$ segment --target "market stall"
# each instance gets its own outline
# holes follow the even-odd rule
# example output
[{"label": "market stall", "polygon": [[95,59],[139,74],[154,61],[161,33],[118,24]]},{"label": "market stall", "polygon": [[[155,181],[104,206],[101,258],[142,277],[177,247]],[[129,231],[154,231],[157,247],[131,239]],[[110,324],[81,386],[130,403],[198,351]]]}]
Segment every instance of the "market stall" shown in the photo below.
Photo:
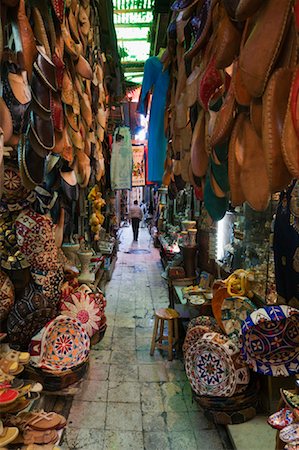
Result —
[{"label": "market stall", "polygon": [[[1,416],[0,445],[16,444],[58,444],[63,430],[70,405],[66,397],[77,392],[88,369],[90,348],[103,338],[107,326],[105,312],[105,283],[111,278],[117,255],[117,228],[115,200],[110,183],[111,142],[107,133],[111,102],[122,95],[121,73],[113,22],[112,3],[108,2],[101,11],[99,2],[79,1],[65,2],[44,0],[40,2],[15,1],[5,0],[0,4],[0,60],[1,64],[0,89],[0,302],[1,339],[0,350]],[[60,414],[51,411],[60,395]]]}]

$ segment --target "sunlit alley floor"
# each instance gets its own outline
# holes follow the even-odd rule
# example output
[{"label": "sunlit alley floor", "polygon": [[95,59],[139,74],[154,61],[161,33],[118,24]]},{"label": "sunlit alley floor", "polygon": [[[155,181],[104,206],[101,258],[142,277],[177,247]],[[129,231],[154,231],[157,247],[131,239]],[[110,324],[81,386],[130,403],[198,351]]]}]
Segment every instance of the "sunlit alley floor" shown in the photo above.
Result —
[{"label": "sunlit alley floor", "polygon": [[106,289],[108,326],[104,339],[92,349],[90,357],[90,369],[81,393],[75,396],[72,406],[62,446],[63,450],[75,449],[94,450],[158,450],[191,450],[195,449],[208,450],[219,450],[223,448],[219,434],[213,424],[207,421],[195,403],[192,403],[190,385],[186,378],[182,361],[177,359],[167,362],[167,355],[156,350],[152,358],[149,353],[153,324],[153,313],[155,308],[168,306],[168,294],[167,287],[160,275],[162,269],[158,250],[153,247],[147,229],[140,229],[138,244],[132,242],[132,228],[123,228],[117,264],[112,279]]}]

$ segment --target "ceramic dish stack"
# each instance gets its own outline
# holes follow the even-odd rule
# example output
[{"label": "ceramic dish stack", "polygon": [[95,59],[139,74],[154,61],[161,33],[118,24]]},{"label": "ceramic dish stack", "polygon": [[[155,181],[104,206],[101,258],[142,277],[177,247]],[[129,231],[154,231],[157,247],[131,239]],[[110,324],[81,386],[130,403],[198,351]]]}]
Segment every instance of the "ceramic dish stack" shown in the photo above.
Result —
[{"label": "ceramic dish stack", "polygon": [[273,428],[277,430],[279,441],[281,448],[283,444],[285,450],[297,450],[299,445],[299,396],[297,391],[289,391],[281,388],[281,396],[284,406],[278,411],[270,416],[267,421],[269,425]]},{"label": "ceramic dish stack", "polygon": [[249,384],[250,378],[248,368],[241,357],[240,351],[237,344],[227,336],[224,335],[221,328],[213,317],[200,316],[190,321],[183,347],[186,373],[196,400],[204,410],[206,416],[216,423],[226,424],[233,423],[240,423],[250,419],[256,414],[257,392],[257,385],[253,381]]}]

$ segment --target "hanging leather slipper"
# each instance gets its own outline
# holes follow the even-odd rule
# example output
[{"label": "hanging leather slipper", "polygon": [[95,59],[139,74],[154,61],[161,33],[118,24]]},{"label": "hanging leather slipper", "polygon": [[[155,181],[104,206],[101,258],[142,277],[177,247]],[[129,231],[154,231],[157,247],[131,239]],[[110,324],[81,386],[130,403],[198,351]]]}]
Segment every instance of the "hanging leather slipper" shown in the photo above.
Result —
[{"label": "hanging leather slipper", "polygon": [[191,33],[193,37],[193,42],[190,47],[184,55],[187,60],[190,60],[198,53],[205,43],[208,37],[209,33],[212,23],[212,15],[216,2],[215,0],[205,0],[199,3],[196,10],[195,15],[190,21]]},{"label": "hanging leather slipper", "polygon": [[47,86],[52,90],[56,91],[57,89],[56,70],[55,66],[51,60],[47,55],[44,48],[40,46],[37,47],[38,52],[37,57],[33,65],[34,70],[36,73],[45,84]]},{"label": "hanging leather slipper", "polygon": [[3,131],[4,140],[4,144],[8,143],[13,134],[13,124],[11,115],[9,110],[5,102],[1,96],[0,98],[0,126]]},{"label": "hanging leather slipper", "polygon": [[33,71],[31,83],[32,103],[31,105],[34,112],[38,115],[44,120],[49,120],[51,116],[50,97],[50,90],[48,86],[43,83],[37,75]]},{"label": "hanging leather slipper", "polygon": [[34,34],[39,45],[41,45],[44,49],[45,53],[49,59],[50,57],[51,59],[51,50],[46,30],[45,26],[41,12],[38,7],[32,7],[32,13],[34,24]]},{"label": "hanging leather slipper", "polygon": [[18,148],[18,153],[20,173],[23,185],[30,190],[34,190],[35,186],[41,184],[44,178],[45,163],[45,159],[37,154],[31,146],[29,141],[24,134],[21,138]]},{"label": "hanging leather slipper", "polygon": [[76,71],[79,75],[86,79],[91,80],[93,79],[93,73],[90,65],[88,61],[81,55],[79,55],[79,57],[75,65]]},{"label": "hanging leather slipper", "polygon": [[211,185],[209,173],[207,173],[204,189],[204,203],[209,215],[213,221],[219,221],[224,217],[228,207],[228,200],[226,196],[222,198],[216,196],[213,190]]},{"label": "hanging leather slipper", "polygon": [[252,98],[250,106],[250,119],[255,131],[258,135],[261,139],[262,137],[263,131],[262,126],[263,106],[262,98]]},{"label": "hanging leather slipper", "polygon": [[215,64],[217,69],[224,69],[230,66],[239,53],[241,41],[241,34],[238,28],[234,25],[229,16],[224,6],[220,7],[220,17],[217,32],[215,44],[216,51],[215,56]]},{"label": "hanging leather slipper", "polygon": [[241,173],[241,168],[238,163],[235,150],[236,146],[236,141],[238,138],[239,132],[239,128],[242,128],[245,118],[244,114],[240,114],[237,118],[232,132],[229,144],[228,163],[228,174],[230,189],[231,202],[234,207],[242,205],[245,201],[245,196],[242,189],[240,181]]},{"label": "hanging leather slipper", "polygon": [[24,64],[24,68],[28,74],[29,81],[31,79],[33,63],[37,55],[37,50],[34,35],[27,16],[25,6],[25,0],[19,0],[19,3],[17,16],[18,28],[22,45],[22,55]]},{"label": "hanging leather slipper", "polygon": [[[245,117],[242,129],[238,127],[238,136],[236,140],[236,147],[235,149],[237,161],[241,167],[240,184],[244,193],[245,197],[251,208],[257,211],[264,211],[268,206],[270,198],[270,189],[269,180],[263,148],[262,141],[256,133],[248,117]],[[256,174],[260,174],[257,181]]]},{"label": "hanging leather slipper", "polygon": [[55,145],[54,134],[54,129],[52,119],[48,120],[43,120],[36,114],[32,112],[31,115],[31,119],[29,131],[29,134],[28,134],[30,142],[33,148],[40,157],[46,157],[49,152],[53,150]]},{"label": "hanging leather slipper", "polygon": [[252,16],[257,12],[259,8],[263,6],[263,0],[239,0],[239,3],[236,9],[236,19],[241,22]]},{"label": "hanging leather slipper", "polygon": [[292,81],[292,85],[289,96],[288,101],[287,109],[284,122],[282,134],[282,152],[284,161],[287,168],[293,178],[299,178],[299,163],[298,152],[299,140],[297,136],[296,131],[293,120],[291,106],[291,102],[293,87],[296,83],[297,71],[294,71]]},{"label": "hanging leather slipper", "polygon": [[201,110],[198,117],[192,136],[191,149],[191,165],[193,173],[196,177],[201,177],[205,175],[208,167],[208,153],[206,150],[205,127],[205,111]]},{"label": "hanging leather slipper", "polygon": [[223,192],[229,192],[228,168],[228,144],[227,142],[225,150],[224,150],[226,155],[225,159],[219,164],[215,163],[215,162],[212,157],[210,158],[211,168],[211,172],[216,181],[220,188]]},{"label": "hanging leather slipper", "polygon": [[292,178],[285,164],[282,152],[282,144],[281,144],[284,121],[286,116],[288,97],[292,81],[293,71],[287,68],[282,68],[274,72],[269,81],[263,97],[263,113],[262,117],[263,141],[263,145],[271,193],[279,192],[286,188]]},{"label": "hanging leather slipper", "polygon": [[235,77],[234,76],[234,70],[229,87],[221,107],[217,114],[215,122],[212,133],[210,139],[210,145],[213,147],[228,140],[231,134],[235,119],[236,111],[237,104],[236,104],[234,84]]},{"label": "hanging leather slipper", "polygon": [[[289,24],[292,2],[291,0],[271,0],[264,3],[258,14],[255,18],[255,22],[250,32],[249,36],[240,52],[240,67],[242,74],[243,81],[249,93],[254,97],[260,97],[263,93],[274,66],[277,59],[282,42]],[[275,27],[272,26],[275,22]]]}]

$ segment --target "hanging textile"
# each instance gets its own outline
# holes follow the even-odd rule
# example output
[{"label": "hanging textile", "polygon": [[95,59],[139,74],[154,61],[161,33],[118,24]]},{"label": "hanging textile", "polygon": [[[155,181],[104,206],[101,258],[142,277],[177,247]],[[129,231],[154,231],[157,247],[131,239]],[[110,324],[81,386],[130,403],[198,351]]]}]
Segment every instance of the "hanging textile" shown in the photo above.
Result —
[{"label": "hanging textile", "polygon": [[144,186],[145,184],[145,151],[143,143],[142,145],[133,145],[133,161],[132,182],[132,186],[135,187],[140,186]]},{"label": "hanging textile", "polygon": [[111,162],[110,168],[111,178],[111,186],[112,190],[127,189],[131,189],[132,185],[132,178],[133,156],[131,138],[130,131],[128,127],[118,127],[114,134],[112,149]]},{"label": "hanging textile", "polygon": [[140,99],[138,108],[138,112],[142,114],[147,115],[148,98],[150,90],[153,89],[153,95],[151,105],[148,136],[148,180],[154,182],[161,183],[164,171],[164,162],[166,155],[167,140],[164,131],[164,112],[166,104],[166,98],[169,82],[169,71],[163,71],[163,65],[158,57],[150,57],[146,62],[144,68],[144,75]]}]

